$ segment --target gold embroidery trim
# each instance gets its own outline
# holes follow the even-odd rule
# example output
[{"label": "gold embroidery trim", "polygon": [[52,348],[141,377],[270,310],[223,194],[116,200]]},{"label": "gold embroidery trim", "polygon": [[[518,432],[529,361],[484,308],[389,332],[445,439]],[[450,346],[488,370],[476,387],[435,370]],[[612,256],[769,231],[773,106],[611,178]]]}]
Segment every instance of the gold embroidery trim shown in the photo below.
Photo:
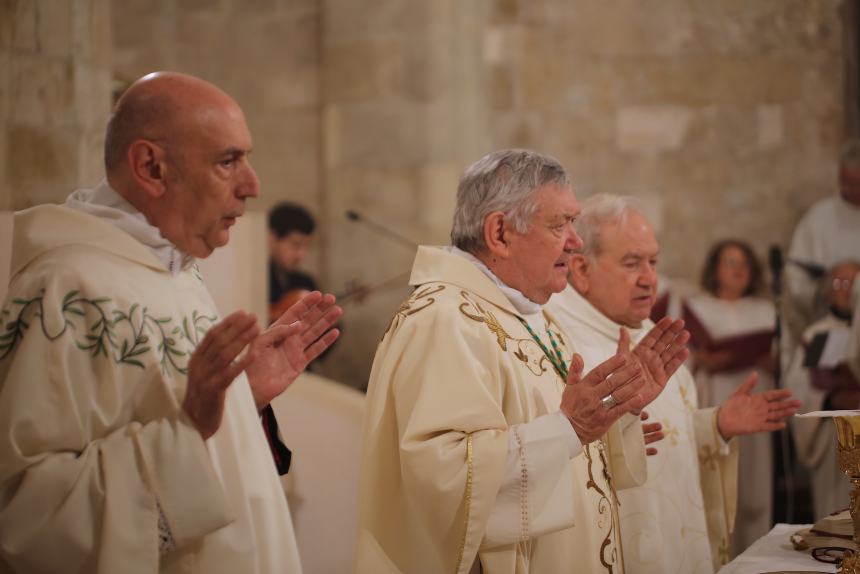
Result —
[{"label": "gold embroidery trim", "polygon": [[720,456],[719,450],[709,445],[703,445],[699,454],[699,463],[701,467],[713,471],[717,470]]},{"label": "gold embroidery trim", "polygon": [[[587,470],[589,479],[585,488],[594,490],[599,494],[598,509],[598,515],[609,515],[609,529],[599,549],[599,560],[609,574],[614,572],[613,564],[619,560],[618,549],[612,546],[613,534],[617,532],[615,509],[618,503],[617,495],[609,472],[602,438],[596,441],[599,456],[603,466],[605,479],[610,491],[608,496],[599,486],[594,478],[593,471],[593,460],[590,448],[591,445],[585,445],[584,453],[587,461]],[[607,548],[610,552],[607,558]],[[614,500],[609,499],[609,494]],[[600,528],[604,524],[599,524]]]},{"label": "gold embroidery trim", "polygon": [[[506,351],[507,347],[506,343],[507,339],[513,339],[505,330],[491,311],[486,310],[476,301],[472,300],[467,292],[461,290],[461,295],[466,301],[459,306],[459,309],[463,315],[477,322],[481,322],[485,323],[487,327],[496,337],[498,343],[502,351]],[[472,314],[465,309],[470,306],[480,314]]]},{"label": "gold embroidery trim", "polygon": [[468,532],[470,507],[471,502],[473,479],[473,444],[472,433],[467,434],[467,476],[465,494],[465,519],[464,530],[462,540],[460,545],[455,573],[459,572],[463,558]]},{"label": "gold embroidery trim", "polygon": [[[416,290],[405,302],[401,304],[397,311],[392,318],[383,336],[383,339],[394,328],[396,328],[409,316],[427,308],[435,302],[434,298],[429,296],[440,292],[445,289],[445,285],[438,285],[434,287],[432,286]],[[421,307],[412,307],[422,299],[426,299]]]},{"label": "gold embroidery trim", "polygon": [[[466,291],[461,291],[461,295],[465,302],[459,305],[460,312],[466,317],[479,323],[484,323],[488,329],[496,338],[497,343],[503,352],[507,352],[510,346],[513,351],[513,356],[523,363],[529,371],[538,376],[542,376],[549,369],[544,365],[549,361],[531,337],[525,338],[514,338],[506,331],[492,311],[487,310]],[[534,353],[531,353],[529,347],[534,347]],[[536,360],[530,357],[535,354]],[[509,345],[509,340],[513,346]]]},{"label": "gold embroidery trim", "polygon": [[520,436],[519,431],[515,426],[511,428],[518,445],[518,456],[520,463],[521,478],[520,483],[521,528],[520,541],[525,542],[529,540],[530,536],[528,502],[528,470],[525,455],[525,450]]}]

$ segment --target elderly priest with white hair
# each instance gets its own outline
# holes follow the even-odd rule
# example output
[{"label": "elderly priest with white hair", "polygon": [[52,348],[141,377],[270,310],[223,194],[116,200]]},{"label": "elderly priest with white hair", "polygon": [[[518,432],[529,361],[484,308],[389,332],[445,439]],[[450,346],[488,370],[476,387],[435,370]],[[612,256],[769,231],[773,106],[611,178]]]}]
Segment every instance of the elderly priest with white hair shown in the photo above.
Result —
[{"label": "elderly priest with white hair", "polygon": [[[555,159],[526,150],[508,150],[491,153],[468,168],[460,181],[451,236],[453,247],[419,247],[409,283],[416,289],[394,315],[379,346],[369,383],[360,486],[359,528],[356,567],[357,573],[431,573],[622,572],[616,492],[609,468],[613,458],[602,440],[610,426],[626,413],[637,412],[657,395],[687,354],[681,323],[666,319],[631,353],[624,334],[612,355],[586,374],[554,317],[541,308],[552,294],[565,288],[571,253],[582,244],[571,224],[580,210],[564,169]],[[636,417],[616,443],[644,465],[643,433]]]},{"label": "elderly priest with white hair", "polygon": [[[784,428],[784,419],[795,412],[800,403],[790,399],[791,391],[781,390],[752,393],[757,378],[753,374],[718,408],[698,409],[695,384],[688,370],[682,366],[669,380],[663,392],[647,407],[651,417],[662,425],[664,437],[656,454],[647,458],[647,477],[644,484],[619,492],[621,533],[625,571],[629,574],[663,574],[667,572],[712,573],[730,558],[729,534],[732,529],[736,505],[737,449],[733,436]],[[657,284],[656,266],[659,248],[653,229],[630,199],[600,194],[585,201],[575,227],[585,243],[571,258],[570,286],[552,298],[546,308],[557,319],[575,349],[582,354],[586,365],[594,365],[615,353],[621,326],[629,329],[632,340],[649,343],[647,334],[652,325],[648,318],[655,300]]]}]

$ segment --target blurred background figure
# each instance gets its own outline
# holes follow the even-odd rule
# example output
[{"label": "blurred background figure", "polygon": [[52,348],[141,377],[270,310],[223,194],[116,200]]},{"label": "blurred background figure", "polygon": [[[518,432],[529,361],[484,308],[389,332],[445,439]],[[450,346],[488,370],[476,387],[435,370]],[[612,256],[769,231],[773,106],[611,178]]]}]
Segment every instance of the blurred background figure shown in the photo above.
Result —
[{"label": "blurred background figure", "polygon": [[316,222],[308,210],[297,204],[284,202],[276,205],[269,213],[268,249],[270,258],[269,265],[269,322],[273,321],[300,298],[306,292],[317,290],[317,283],[310,275],[300,270],[312,243]]},{"label": "blurred background figure", "polygon": [[828,313],[826,294],[830,291],[829,285],[819,280],[838,262],[857,257],[860,252],[860,139],[851,139],[843,145],[840,156],[838,176],[839,194],[823,198],[809,208],[799,222],[793,234],[785,271],[786,293],[785,316],[788,328],[786,335],[790,337],[789,351],[798,341],[800,335],[810,324]]},{"label": "blurred background figure", "polygon": [[[702,293],[688,298],[683,305],[682,315],[691,334],[692,358],[700,406],[708,407],[721,405],[754,370],[759,374],[757,390],[773,389],[773,346],[775,311],[773,303],[760,296],[763,270],[749,243],[737,240],[722,240],[712,247],[706,259],[701,278]],[[733,551],[738,554],[772,527],[772,501],[773,483],[772,438],[770,434],[759,433],[739,438],[738,508],[733,537]]]},{"label": "blurred background figure", "polygon": [[[802,411],[856,409],[860,406],[860,388],[856,377],[848,367],[850,328],[852,317],[851,293],[860,265],[856,259],[837,263],[829,272],[825,299],[830,307],[827,315],[810,325],[802,334],[802,344],[795,349],[785,378],[786,384],[803,403]],[[814,514],[817,518],[847,507],[849,503],[849,484],[839,470],[836,460],[835,429],[829,419],[795,419],[792,426],[799,460],[809,469],[811,474]]]}]

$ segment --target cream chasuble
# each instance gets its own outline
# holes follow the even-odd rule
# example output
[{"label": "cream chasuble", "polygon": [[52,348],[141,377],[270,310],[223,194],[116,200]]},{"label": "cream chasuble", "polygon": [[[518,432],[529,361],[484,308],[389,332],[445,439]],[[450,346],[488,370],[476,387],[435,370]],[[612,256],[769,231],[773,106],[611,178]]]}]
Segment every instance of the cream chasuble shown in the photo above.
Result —
[{"label": "cream chasuble", "polygon": [[[360,486],[359,530],[356,570],[359,574],[404,573],[599,573],[621,573],[615,494],[604,470],[605,451],[600,443],[593,443],[572,459],[565,439],[558,433],[521,441],[517,428],[546,416],[557,416],[564,382],[530,334],[512,304],[486,275],[468,260],[439,248],[419,247],[410,282],[416,289],[393,317],[377,351],[369,385]],[[551,353],[553,339],[567,363],[571,353],[549,314],[531,327]],[[514,463],[515,489],[506,488],[507,463]],[[515,457],[506,456],[513,439]]]},{"label": "cream chasuble", "polygon": [[[733,441],[728,453],[721,454],[725,448],[716,429],[714,409],[697,409],[695,382],[683,366],[669,381],[663,392],[647,408],[652,420],[662,422],[665,439],[656,444],[659,454],[647,457],[647,480],[643,485],[619,492],[623,557],[627,574],[712,573],[729,558],[728,537],[735,514],[737,461],[737,449]],[[586,371],[615,353],[620,326],[604,316],[568,285],[564,291],[553,296],[547,306],[576,350],[584,356]],[[642,329],[630,329],[632,341],[637,343],[653,325],[646,319]],[[615,448],[610,432],[609,451]]]},{"label": "cream chasuble", "polygon": [[[0,436],[0,572],[92,572],[108,574],[201,573],[288,573],[301,572],[289,513],[245,375],[236,378],[228,392],[222,426],[205,443],[180,409],[184,396],[189,355],[219,316],[194,265],[172,275],[147,247],[103,219],[52,204],[20,212],[15,215],[12,281],[2,315],[0,342],[0,427],[7,431]],[[159,555],[159,513],[171,531],[176,549]]]},{"label": "cream chasuble", "polygon": [[[772,528],[773,467],[772,434],[763,432],[738,438],[739,457],[737,514],[732,539],[732,554],[737,555]],[[769,300],[755,297],[746,297],[733,301],[723,300],[708,294],[701,294],[686,300],[685,305],[698,319],[713,340],[718,342],[730,338],[759,333],[767,334],[775,329],[775,308]],[[710,373],[703,369],[695,371],[699,407],[717,407],[730,397],[739,386],[755,371],[759,377],[754,392],[773,389],[773,379],[767,371],[759,368],[745,367],[733,371]]]}]

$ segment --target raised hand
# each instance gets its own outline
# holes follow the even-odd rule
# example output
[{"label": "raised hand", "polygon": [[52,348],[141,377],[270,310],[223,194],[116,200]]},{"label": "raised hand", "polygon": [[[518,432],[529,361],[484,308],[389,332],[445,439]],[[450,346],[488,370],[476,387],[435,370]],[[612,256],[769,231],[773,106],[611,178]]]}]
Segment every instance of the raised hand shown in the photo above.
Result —
[{"label": "raised hand", "polygon": [[337,339],[339,331],[332,328],[342,314],[342,309],[335,304],[335,296],[314,291],[306,295],[291,307],[268,329],[252,342],[250,352],[252,356],[246,370],[257,408],[261,409],[288,387],[308,365]]},{"label": "raised hand", "polygon": [[801,405],[800,401],[791,399],[792,393],[787,389],[765,391],[753,394],[752,391],[758,379],[758,375],[754,373],[749,376],[727,400],[719,407],[717,419],[718,430],[724,439],[728,440],[736,436],[765,431],[773,431],[785,428],[784,419],[795,414]]},{"label": "raised hand", "polygon": [[582,378],[584,363],[580,355],[576,354],[572,358],[560,408],[570,422],[580,440],[584,444],[590,443],[604,435],[612,424],[624,414],[641,409],[641,392],[644,381],[641,368],[637,362],[633,360],[629,352],[629,335],[623,330],[618,353],[599,365]]},{"label": "raised hand", "polygon": [[643,422],[642,427],[647,456],[652,456],[656,455],[658,451],[656,447],[648,447],[647,445],[663,440],[664,436],[661,423],[657,422],[653,423],[644,424],[644,421],[648,420],[650,416],[648,412],[642,411],[640,415],[640,420]]},{"label": "raised hand", "polygon": [[243,349],[260,334],[254,316],[238,310],[210,329],[191,356],[188,365],[186,394],[182,407],[201,436],[206,439],[213,435],[220,426],[223,414],[226,391],[235,378],[249,365],[253,357],[248,353],[244,357],[238,358]]},{"label": "raised hand", "polygon": [[643,402],[643,407],[656,399],[665,387],[669,379],[683,363],[690,353],[686,347],[690,337],[689,333],[684,329],[684,322],[665,317],[656,324],[632,351],[632,355],[642,368],[645,381],[642,394]]}]

